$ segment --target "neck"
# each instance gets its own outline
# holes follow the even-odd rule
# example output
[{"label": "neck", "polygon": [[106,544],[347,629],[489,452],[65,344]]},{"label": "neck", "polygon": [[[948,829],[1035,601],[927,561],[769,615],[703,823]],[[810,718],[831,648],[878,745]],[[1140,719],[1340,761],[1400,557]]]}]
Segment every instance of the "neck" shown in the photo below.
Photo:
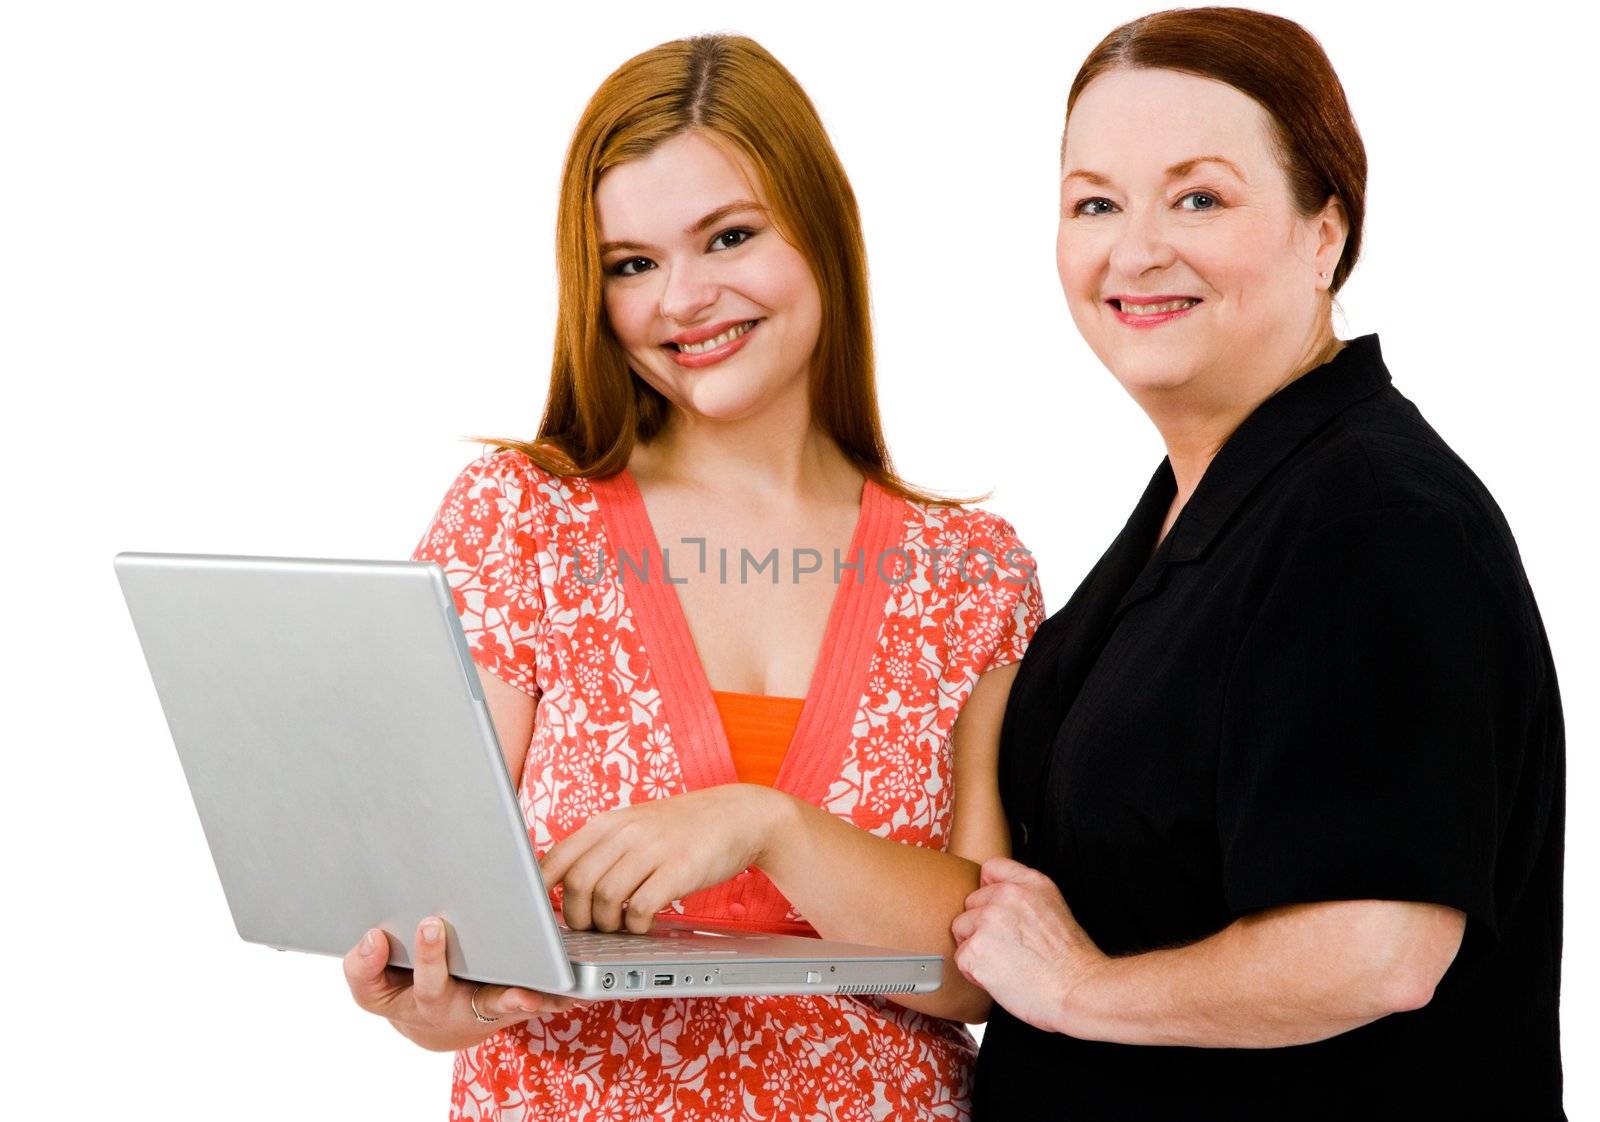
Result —
[{"label": "neck", "polygon": [[682,486],[722,502],[753,502],[765,507],[847,495],[853,499],[860,488],[861,475],[830,438],[812,423],[806,380],[799,379],[794,389],[755,413],[735,419],[707,418],[673,407],[664,428],[648,443],[635,446],[628,466],[638,481]]},{"label": "neck", "polygon": [[1173,511],[1179,510],[1198,485],[1206,469],[1235,430],[1261,403],[1306,373],[1330,360],[1346,344],[1334,336],[1330,324],[1326,324],[1293,351],[1294,357],[1287,366],[1277,361],[1252,369],[1231,368],[1226,377],[1202,379],[1171,389],[1157,389],[1139,395],[1139,403],[1155,424],[1165,444],[1178,489]]}]

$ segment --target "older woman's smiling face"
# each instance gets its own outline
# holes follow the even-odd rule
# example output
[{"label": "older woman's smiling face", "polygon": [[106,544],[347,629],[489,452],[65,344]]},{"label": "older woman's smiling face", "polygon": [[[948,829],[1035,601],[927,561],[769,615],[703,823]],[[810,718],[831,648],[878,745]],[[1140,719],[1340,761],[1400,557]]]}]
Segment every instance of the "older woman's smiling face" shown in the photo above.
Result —
[{"label": "older woman's smiling face", "polygon": [[1058,267],[1073,319],[1091,347],[1127,390],[1148,407],[1177,391],[1190,406],[1228,408],[1236,400],[1270,393],[1275,371],[1280,381],[1330,339],[1325,292],[1343,246],[1343,219],[1335,201],[1318,216],[1304,219],[1293,207],[1288,181],[1269,145],[1271,118],[1254,99],[1221,82],[1168,69],[1122,69],[1101,74],[1082,91],[1069,118],[1062,171]]}]

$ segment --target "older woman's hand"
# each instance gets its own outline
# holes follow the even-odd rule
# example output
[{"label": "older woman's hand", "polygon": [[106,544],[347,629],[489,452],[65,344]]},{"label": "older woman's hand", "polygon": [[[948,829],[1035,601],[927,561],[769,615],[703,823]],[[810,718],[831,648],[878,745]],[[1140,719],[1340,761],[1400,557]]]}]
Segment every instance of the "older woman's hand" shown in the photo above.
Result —
[{"label": "older woman's hand", "polygon": [[964,912],[954,920],[951,930],[957,944],[954,960],[962,975],[1018,1018],[1046,1031],[1065,1031],[1071,991],[1107,959],[1076,921],[1054,882],[1046,875],[1008,858],[998,857],[986,861],[981,868],[981,887],[967,897]]},{"label": "older woman's hand", "polygon": [[548,851],[540,864],[547,886],[563,885],[563,919],[574,929],[593,927],[603,931],[649,932],[656,913],[689,893],[724,882],[760,860],[784,814],[787,795],[759,785],[731,783],[599,813]]},{"label": "older woman's hand", "polygon": [[[573,998],[519,988],[458,981],[447,972],[444,921],[430,916],[418,926],[413,971],[388,967],[389,937],[380,929],[372,929],[344,958],[344,973],[354,1000],[366,1011],[385,1017],[404,1036],[431,1051],[453,1051],[472,1046],[503,1029],[542,1014],[565,1011],[586,1002]],[[471,1009],[475,990],[477,1008],[486,1017],[498,1018],[492,1025],[479,1022]]]}]

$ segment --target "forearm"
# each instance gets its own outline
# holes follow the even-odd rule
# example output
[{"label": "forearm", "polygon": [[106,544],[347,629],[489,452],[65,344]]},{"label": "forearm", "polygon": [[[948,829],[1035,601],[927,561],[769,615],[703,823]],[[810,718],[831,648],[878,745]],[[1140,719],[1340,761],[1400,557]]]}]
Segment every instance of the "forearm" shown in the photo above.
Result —
[{"label": "forearm", "polygon": [[1431,997],[1433,980],[1391,948],[1406,946],[1403,939],[1375,937],[1366,902],[1356,901],[1279,908],[1237,921],[1219,933],[1189,946],[1109,959],[1084,973],[1065,997],[1062,1030],[1080,1038],[1144,1045],[1255,1048],[1291,1046],[1323,1040],[1403,1009],[1420,1007]]},{"label": "forearm", "polygon": [[823,938],[885,946],[944,956],[942,988],[929,994],[886,995],[908,1009],[972,1023],[988,1018],[989,996],[964,978],[953,964],[954,942],[949,927],[979,883],[979,865],[950,853],[882,839],[802,800],[782,794],[770,842],[756,864]]}]

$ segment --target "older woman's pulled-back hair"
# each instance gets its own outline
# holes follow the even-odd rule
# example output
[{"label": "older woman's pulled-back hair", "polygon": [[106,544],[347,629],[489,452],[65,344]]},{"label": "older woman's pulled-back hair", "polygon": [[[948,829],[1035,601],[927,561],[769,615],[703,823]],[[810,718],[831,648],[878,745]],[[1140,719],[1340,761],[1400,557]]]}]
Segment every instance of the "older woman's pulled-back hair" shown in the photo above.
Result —
[{"label": "older woman's pulled-back hair", "polygon": [[739,35],[711,34],[666,42],[626,61],[599,86],[580,118],[564,161],[557,226],[558,310],[550,385],[540,429],[534,442],[473,437],[499,447],[514,447],[551,472],[605,477],[624,469],[635,442],[648,441],[665,424],[670,405],[658,391],[630,370],[625,352],[606,324],[594,190],[608,169],[647,156],[661,144],[691,130],[750,162],[779,232],[798,249],[809,265],[820,292],[822,316],[809,387],[812,420],[868,478],[901,497],[937,502],[953,501],[925,494],[901,480],[891,467],[877,407],[865,249],[855,195],[811,100],[791,73],[756,41]]},{"label": "older woman's pulled-back hair", "polygon": [[1067,121],[1081,92],[1099,75],[1114,69],[1146,68],[1179,71],[1222,82],[1251,97],[1264,108],[1275,126],[1270,141],[1289,182],[1292,200],[1303,217],[1319,212],[1332,195],[1340,198],[1349,224],[1346,242],[1329,289],[1336,294],[1354,267],[1360,252],[1367,174],[1366,152],[1338,77],[1320,43],[1297,22],[1275,15],[1239,7],[1199,7],[1160,11],[1120,25],[1089,53],[1072,84],[1067,105]]}]

